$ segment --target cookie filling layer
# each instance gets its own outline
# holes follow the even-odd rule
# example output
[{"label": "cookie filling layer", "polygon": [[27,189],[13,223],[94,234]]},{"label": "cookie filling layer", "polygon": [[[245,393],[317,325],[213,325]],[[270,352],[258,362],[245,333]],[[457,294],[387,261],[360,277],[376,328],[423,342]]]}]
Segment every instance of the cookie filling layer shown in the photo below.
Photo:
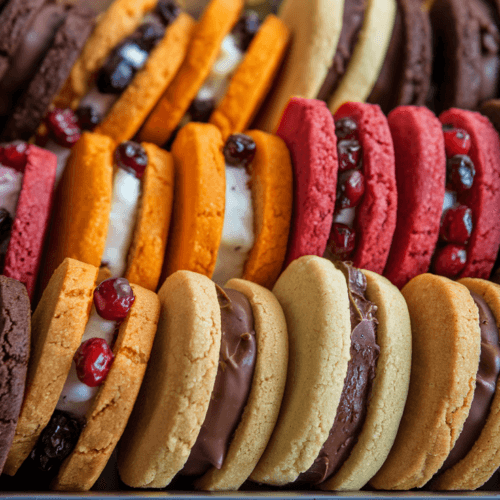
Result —
[{"label": "cookie filling layer", "polygon": [[358,125],[353,118],[345,117],[335,122],[335,131],[337,138],[337,145],[339,172],[337,186],[336,203],[333,216],[333,222],[324,257],[333,260],[349,260],[353,255],[356,244],[356,231],[355,227],[356,213],[356,208],[361,204],[365,189],[365,178],[363,172],[363,152],[360,145]]},{"label": "cookie filling layer", "polygon": [[0,82],[0,116],[4,116],[9,113],[16,95],[20,95],[20,90],[24,89],[37,69],[42,58],[52,43],[58,29],[64,21],[69,5],[53,2],[49,2],[41,8],[26,31],[21,42],[10,60],[9,68],[4,77]]},{"label": "cookie filling layer", "polygon": [[305,472],[300,474],[297,481],[318,484],[330,478],[337,472],[348,457],[357,441],[365,420],[380,349],[376,342],[377,321],[376,316],[377,306],[365,298],[366,285],[366,278],[361,271],[345,263],[337,264],[346,277],[350,302],[351,334],[350,360],[348,364],[347,372],[336,416],[328,437],[312,466]]},{"label": "cookie filling layer", "polygon": [[472,207],[468,207],[470,194],[473,185],[476,172],[474,164],[468,154],[471,148],[471,140],[467,131],[449,125],[443,125],[447,160],[446,171],[446,186],[439,238],[432,264],[433,270],[438,274],[452,278],[457,277],[464,268],[467,261],[467,246],[474,228],[474,214]]},{"label": "cookie filling layer", "polygon": [[491,404],[495,393],[498,377],[500,373],[500,356],[499,333],[493,313],[483,298],[475,293],[470,292],[479,311],[479,321],[481,332],[481,347],[479,367],[476,377],[476,386],[470,411],[462,430],[453,448],[438,474],[452,467],[465,457],[469,452],[478,438],[487,420]]},{"label": "cookie filling layer", "polygon": [[327,101],[333,94],[337,88],[339,83],[347,68],[351,58],[363,24],[366,7],[366,0],[351,0],[344,3],[343,20],[342,27],[336,51],[333,60],[332,65],[329,69],[326,77],[318,93],[318,99]]},{"label": "cookie filling layer", "polygon": [[196,442],[184,467],[181,474],[186,475],[202,475],[211,467],[221,468],[234,433],[240,420],[250,392],[257,352],[253,314],[249,300],[241,293],[231,289],[223,289],[217,286],[217,290],[221,313],[222,328],[221,347],[218,370],[208,410]]},{"label": "cookie filling layer", "polygon": [[224,153],[226,160],[226,195],[223,231],[219,247],[215,269],[212,277],[213,281],[220,285],[224,285],[230,278],[242,278],[245,263],[254,244],[254,215],[251,186],[251,163],[255,155],[255,143],[252,138],[243,134],[236,134],[229,137],[224,148]]}]

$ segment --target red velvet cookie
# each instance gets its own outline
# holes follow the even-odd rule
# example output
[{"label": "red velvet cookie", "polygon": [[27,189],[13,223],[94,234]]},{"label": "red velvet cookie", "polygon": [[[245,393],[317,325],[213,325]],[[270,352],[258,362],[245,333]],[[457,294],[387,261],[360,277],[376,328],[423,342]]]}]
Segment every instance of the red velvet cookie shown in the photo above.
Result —
[{"label": "red velvet cookie", "polygon": [[[498,223],[500,215],[500,138],[489,120],[478,113],[453,108],[438,116],[444,126],[447,157],[447,197],[453,196],[454,205],[443,218],[440,241],[436,250],[433,264],[435,273],[451,277],[468,277],[489,278],[500,244],[500,227]],[[462,138],[454,151],[452,145],[453,139],[458,134],[459,138],[465,134],[471,137],[464,142]],[[460,238],[465,228],[468,234]]]},{"label": "red velvet cookie", "polygon": [[379,273],[383,272],[389,253],[396,224],[397,198],[394,149],[388,122],[378,105],[350,102],[341,106],[334,115],[339,154],[339,171],[337,193],[337,199],[328,249],[334,257],[353,261],[354,266]]},{"label": "red velvet cookie", "polygon": [[435,115],[425,107],[399,106],[389,114],[388,119],[394,145],[396,165],[396,176],[398,197],[397,222],[392,244],[384,274],[394,284],[400,288],[415,276],[428,271],[436,244],[438,240],[445,188],[446,176],[446,159],[444,141],[441,124]]},{"label": "red velvet cookie", "polygon": [[325,250],[332,223],[332,218],[335,201],[338,168],[335,129],[332,116],[324,102],[310,99],[292,98],[285,109],[277,133],[285,142],[292,156],[294,183],[294,197],[291,230],[285,266],[295,259],[305,255],[313,255],[322,256]]}]

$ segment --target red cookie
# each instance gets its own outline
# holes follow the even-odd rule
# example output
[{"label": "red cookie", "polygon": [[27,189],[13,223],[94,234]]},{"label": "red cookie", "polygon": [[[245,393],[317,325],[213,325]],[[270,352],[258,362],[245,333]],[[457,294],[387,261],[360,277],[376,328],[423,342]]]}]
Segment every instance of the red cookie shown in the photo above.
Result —
[{"label": "red cookie", "polygon": [[304,255],[312,255],[323,256],[331,228],[333,211],[335,204],[337,177],[338,168],[335,129],[331,113],[324,102],[316,100],[300,98],[292,98],[285,109],[277,133],[285,142],[291,154],[293,166],[294,184],[294,197],[291,230],[285,267],[292,261]]},{"label": "red cookie", "polygon": [[[23,173],[22,185],[12,226],[9,243],[5,256],[3,274],[25,284],[30,298],[32,300],[40,263],[45,235],[47,230],[52,202],[57,162],[57,157],[52,153],[33,145],[28,145],[23,154],[10,164],[5,152],[13,147],[0,148],[0,163],[8,167],[12,167]],[[17,150],[22,151],[22,145]]]},{"label": "red cookie", "polygon": [[[356,239],[354,251],[348,256],[355,267],[366,269],[381,274],[385,267],[391,245],[396,224],[397,204],[397,193],[395,173],[395,161],[393,144],[388,122],[378,105],[374,105],[355,102],[348,102],[341,106],[334,115],[335,123],[344,118],[351,118],[357,125],[357,134],[362,156],[362,174],[364,178],[364,192],[356,211],[353,227],[356,233]],[[339,184],[342,178],[342,163],[339,157]],[[344,186],[340,185],[336,192],[340,193]],[[337,136],[341,137],[337,129]]]},{"label": "red cookie", "polygon": [[474,277],[487,279],[491,273],[500,245],[500,226],[498,222],[500,218],[500,138],[492,125],[487,118],[478,113],[453,108],[439,115],[440,121],[445,125],[449,124],[456,128],[465,130],[470,136],[471,145],[468,154],[474,166],[475,172],[472,187],[459,195],[458,201],[472,210],[472,221],[473,227],[471,235],[466,246],[466,260],[465,265],[460,271],[458,277]]},{"label": "red cookie", "polygon": [[424,107],[399,106],[389,114],[388,119],[394,145],[396,165],[396,176],[398,197],[397,222],[392,244],[384,274],[392,283],[401,288],[414,276],[428,271],[436,244],[438,240],[445,188],[446,176],[446,157],[441,123],[431,111]]}]

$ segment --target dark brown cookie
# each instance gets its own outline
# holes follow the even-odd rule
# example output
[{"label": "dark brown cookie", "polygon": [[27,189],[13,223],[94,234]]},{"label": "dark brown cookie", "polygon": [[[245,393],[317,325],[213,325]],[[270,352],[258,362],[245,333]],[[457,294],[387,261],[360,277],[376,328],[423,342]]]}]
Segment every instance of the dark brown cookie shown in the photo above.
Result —
[{"label": "dark brown cookie", "polygon": [[29,353],[30,337],[30,302],[24,285],[17,281],[0,275],[0,352],[1,356],[0,367],[0,472],[1,472],[11,445],[18,418],[19,411],[23,398]]}]

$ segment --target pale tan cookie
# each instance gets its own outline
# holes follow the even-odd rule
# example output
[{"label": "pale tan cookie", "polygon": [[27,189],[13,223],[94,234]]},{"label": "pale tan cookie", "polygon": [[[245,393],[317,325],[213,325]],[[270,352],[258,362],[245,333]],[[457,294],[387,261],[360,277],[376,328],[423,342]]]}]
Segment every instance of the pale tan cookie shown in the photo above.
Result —
[{"label": "pale tan cookie", "polygon": [[461,431],[470,409],[474,391],[480,351],[480,334],[478,310],[467,288],[446,278],[424,273],[411,280],[402,290],[409,309],[412,326],[412,362],[409,393],[398,433],[393,447],[385,463],[369,484],[378,489],[389,489],[403,490],[424,486],[443,464]]},{"label": "pale tan cookie", "polygon": [[394,442],[404,408],[409,387],[411,363],[411,324],[407,305],[400,291],[385,278],[375,273],[362,270],[367,279],[366,298],[377,306],[376,317],[378,321],[376,338],[380,351],[365,421],[357,442],[348,458],[335,476],[320,485],[322,489],[348,491],[359,490],[371,479],[383,464]]},{"label": "pale tan cookie", "polygon": [[71,366],[74,354],[79,346],[88,320],[95,280],[99,271],[96,267],[70,259],[65,259],[52,276],[32,317],[32,342],[25,395],[12,446],[3,472],[10,475],[14,475],[33,448],[40,434],[52,416]]},{"label": "pale tan cookie", "polygon": [[168,278],[159,291],[161,311],[158,329],[143,385],[119,448],[118,465],[121,478],[128,486],[139,487],[164,488],[184,465],[196,440],[209,405],[219,363],[221,331],[221,317],[215,284],[204,276],[187,271],[179,271]]},{"label": "pale tan cookie", "polygon": [[287,25],[291,32],[291,45],[283,67],[266,102],[257,118],[256,128],[269,132],[275,132],[284,109],[291,97],[296,96],[307,98],[315,98],[325,79],[332,62],[336,49],[342,26],[344,0],[285,0],[281,6],[279,17]]},{"label": "pale tan cookie", "polygon": [[134,303],[125,321],[121,324],[118,336],[113,349],[114,359],[109,372],[86,417],[86,424],[72,453],[62,464],[57,477],[51,485],[52,489],[63,491],[87,491],[92,487],[107,463],[124,430],[138,394],[148,362],[160,312],[160,304],[157,294],[138,286],[131,284],[135,297]]},{"label": "pale tan cookie", "polygon": [[196,488],[214,491],[237,490],[250,475],[261,456],[268,442],[277,420],[286,380],[288,356],[288,342],[286,320],[279,302],[269,290],[248,281],[232,279],[224,286],[240,291],[249,299],[252,308],[257,345],[257,355],[251,390],[243,414],[232,439],[221,469],[212,468],[195,483]]},{"label": "pale tan cookie", "polygon": [[377,80],[382,67],[392,34],[396,12],[396,0],[368,0],[363,24],[346,71],[335,92],[328,102],[329,109],[334,113],[344,102],[353,101],[365,102]]},{"label": "pale tan cookie", "polygon": [[[500,392],[498,382],[495,394],[489,411],[489,415],[479,437],[469,452],[461,461],[438,477],[432,484],[432,489],[443,490],[473,490],[484,484],[500,466]],[[496,320],[497,326],[500,330],[500,286],[485,280],[468,278],[458,280],[471,291],[482,297],[490,308]]]},{"label": "pale tan cookie", "polygon": [[350,348],[350,314],[346,280],[343,274],[328,260],[313,256],[306,256],[293,261],[279,278],[273,290],[285,313],[289,335],[289,361],[285,392],[277,424],[264,454],[250,477],[253,481],[275,485],[282,485],[295,481],[300,473],[308,470],[318,456],[321,448],[328,436],[335,418],[346,374]]}]

